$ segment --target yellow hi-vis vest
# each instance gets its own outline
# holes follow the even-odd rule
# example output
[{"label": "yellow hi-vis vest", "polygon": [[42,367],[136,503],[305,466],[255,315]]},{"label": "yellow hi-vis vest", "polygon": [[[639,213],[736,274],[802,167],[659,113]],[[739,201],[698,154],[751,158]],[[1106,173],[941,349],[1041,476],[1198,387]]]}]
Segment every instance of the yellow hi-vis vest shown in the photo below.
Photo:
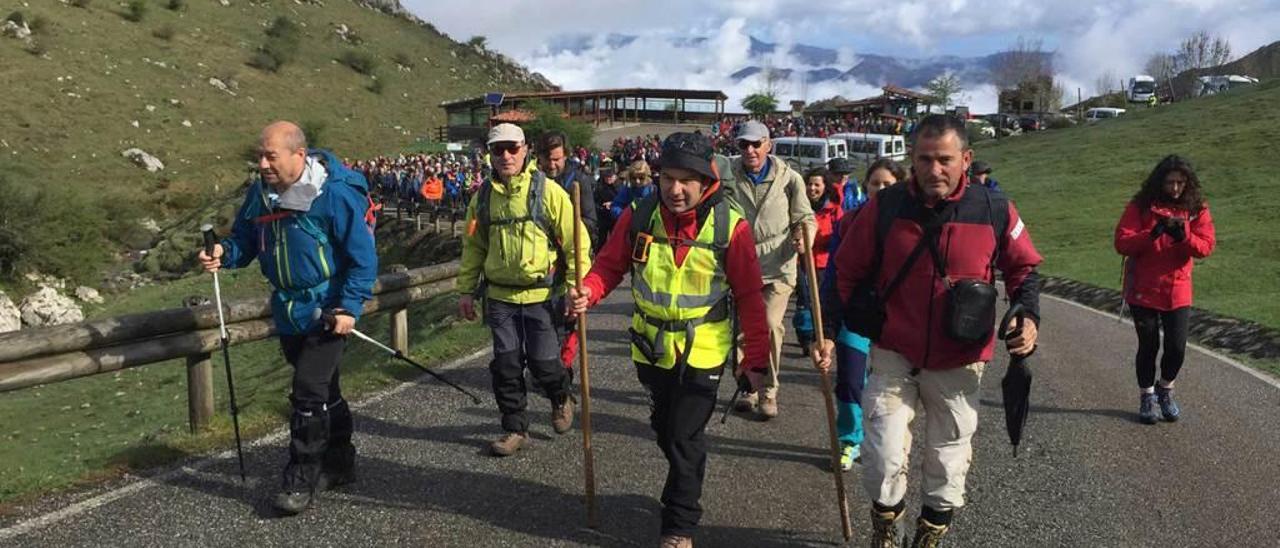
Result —
[{"label": "yellow hi-vis vest", "polygon": [[[717,196],[694,241],[687,242],[690,248],[681,267],[675,264],[675,250],[662,222],[656,192],[633,205],[633,215],[642,215],[636,219],[641,229],[632,231],[634,241],[638,231],[653,237],[652,243],[648,245],[647,260],[642,262],[633,257],[631,269],[632,291],[635,307],[632,323],[632,357],[634,361],[668,369],[676,367],[680,355],[688,366],[699,369],[718,368],[727,362],[734,338],[730,320],[729,291],[724,262],[733,229],[744,217],[730,202]],[[642,220],[647,211],[647,222]]]}]

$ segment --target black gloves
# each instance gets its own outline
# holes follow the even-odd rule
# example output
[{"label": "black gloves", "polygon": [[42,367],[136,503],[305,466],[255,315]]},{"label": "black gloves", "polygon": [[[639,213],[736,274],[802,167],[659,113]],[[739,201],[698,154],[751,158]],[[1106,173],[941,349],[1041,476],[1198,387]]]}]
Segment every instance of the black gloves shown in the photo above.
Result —
[{"label": "black gloves", "polygon": [[1171,236],[1175,242],[1181,242],[1186,240],[1186,223],[1180,219],[1174,221],[1172,225],[1166,228],[1165,232]]},{"label": "black gloves", "polygon": [[1165,223],[1163,219],[1158,219],[1156,223],[1153,227],[1150,233],[1152,240],[1156,240],[1166,231],[1166,227]]}]

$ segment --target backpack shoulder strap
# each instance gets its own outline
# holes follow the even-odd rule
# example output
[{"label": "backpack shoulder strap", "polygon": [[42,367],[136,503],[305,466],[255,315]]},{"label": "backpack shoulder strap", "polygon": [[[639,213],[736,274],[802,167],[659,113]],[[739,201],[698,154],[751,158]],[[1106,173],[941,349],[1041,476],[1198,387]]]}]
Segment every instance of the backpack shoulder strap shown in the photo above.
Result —
[{"label": "backpack shoulder strap", "polygon": [[876,223],[875,254],[871,271],[872,280],[877,278],[881,270],[884,252],[885,241],[893,223],[908,197],[905,187],[898,189],[896,185],[878,194],[877,214]]},{"label": "backpack shoulder strap", "polygon": [[998,258],[1001,252],[1008,245],[1009,237],[1009,202],[1006,196],[993,196],[996,192],[985,188],[989,219],[995,236],[995,249],[992,253],[989,266],[992,279],[994,281]]},{"label": "backpack shoulder strap", "polygon": [[633,202],[628,242],[634,244],[636,237],[639,233],[647,231],[650,227],[652,216],[658,205],[658,192],[651,192],[648,196]]},{"label": "backpack shoulder strap", "polygon": [[528,215],[550,240],[555,241],[555,236],[551,222],[547,215],[544,200],[546,176],[540,171],[536,171],[533,175],[527,197],[527,205]]},{"label": "backpack shoulder strap", "polygon": [[486,238],[490,222],[490,198],[492,190],[492,186],[491,181],[485,180],[481,184],[477,192],[475,214],[475,221],[480,232],[484,233]]}]

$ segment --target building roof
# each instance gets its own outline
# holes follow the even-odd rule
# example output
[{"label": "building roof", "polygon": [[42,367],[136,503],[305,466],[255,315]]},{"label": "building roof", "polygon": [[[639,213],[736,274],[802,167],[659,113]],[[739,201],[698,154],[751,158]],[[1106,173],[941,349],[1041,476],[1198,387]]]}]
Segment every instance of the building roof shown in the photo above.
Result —
[{"label": "building roof", "polygon": [[[590,98],[602,96],[664,98],[727,101],[728,97],[720,90],[696,90],[674,89],[644,88],[617,88],[609,89],[565,91],[523,92],[510,93],[505,95],[504,101],[542,99],[552,100],[561,99]],[[477,105],[484,105],[484,95],[443,102],[439,105],[445,108],[458,106]]]}]

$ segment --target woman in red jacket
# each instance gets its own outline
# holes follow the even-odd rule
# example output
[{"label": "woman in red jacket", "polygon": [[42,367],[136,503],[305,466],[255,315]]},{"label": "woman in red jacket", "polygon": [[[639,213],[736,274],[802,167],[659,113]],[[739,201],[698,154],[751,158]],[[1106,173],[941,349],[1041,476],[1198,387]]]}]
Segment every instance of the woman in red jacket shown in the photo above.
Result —
[{"label": "woman in red jacket", "polygon": [[[815,270],[820,273],[826,268],[830,251],[828,247],[834,231],[842,215],[840,203],[840,193],[836,190],[841,177],[824,168],[813,168],[805,174],[807,196],[810,201],[817,227],[813,239],[812,249],[814,254]],[[815,328],[810,307],[809,287],[804,277],[805,268],[802,261],[797,271],[801,275],[796,287],[796,308],[792,323],[800,344],[802,354],[808,355],[813,341]]]},{"label": "woman in red jacket", "polygon": [[[1189,162],[1176,155],[1170,155],[1159,162],[1125,210],[1115,232],[1115,249],[1125,257],[1124,298],[1132,312],[1139,343],[1136,359],[1137,378],[1141,394],[1139,416],[1143,423],[1156,424],[1157,416],[1154,408],[1157,402],[1165,421],[1178,420],[1180,410],[1172,395],[1174,382],[1184,360],[1190,306],[1192,302],[1192,280],[1193,259],[1203,259],[1211,254],[1215,245],[1215,231],[1207,203],[1202,197],[1200,182]],[[1160,382],[1155,383],[1156,357],[1160,347],[1161,326],[1164,334],[1163,354],[1160,364]]]}]

